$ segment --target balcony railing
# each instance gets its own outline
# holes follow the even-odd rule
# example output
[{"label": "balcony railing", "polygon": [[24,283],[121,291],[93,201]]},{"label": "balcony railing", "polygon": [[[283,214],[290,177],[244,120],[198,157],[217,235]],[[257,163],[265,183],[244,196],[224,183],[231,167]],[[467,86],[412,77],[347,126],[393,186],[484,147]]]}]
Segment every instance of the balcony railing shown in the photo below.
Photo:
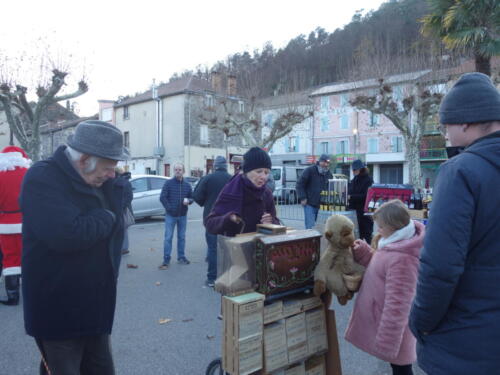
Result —
[{"label": "balcony railing", "polygon": [[420,150],[420,159],[423,160],[446,160],[447,158],[446,148],[434,148],[432,149],[424,149]]},{"label": "balcony railing", "polygon": [[437,135],[441,134],[439,127],[440,126],[436,123],[426,123],[424,127],[424,134],[427,135]]}]

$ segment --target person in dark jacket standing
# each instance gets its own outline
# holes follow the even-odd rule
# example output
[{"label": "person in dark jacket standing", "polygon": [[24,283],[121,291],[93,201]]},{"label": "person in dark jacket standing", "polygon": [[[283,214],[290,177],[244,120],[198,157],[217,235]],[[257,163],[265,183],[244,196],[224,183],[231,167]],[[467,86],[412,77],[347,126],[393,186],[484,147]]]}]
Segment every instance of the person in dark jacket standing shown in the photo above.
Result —
[{"label": "person in dark jacket standing", "polygon": [[76,374],[92,374],[113,375],[114,371],[110,343],[116,300],[116,291],[123,236],[123,179],[115,178],[115,167],[118,160],[128,159],[128,153],[123,146],[123,137],[121,131],[109,123],[91,120],[82,122],[76,127],[74,135],[68,136],[67,145],[59,147],[51,158],[36,163],[28,170],[23,181],[20,202],[23,218],[22,234],[23,238],[22,275],[23,306],[26,332],[35,338],[51,373],[59,375]]},{"label": "person in dark jacket standing", "polygon": [[239,233],[255,232],[259,223],[268,224],[272,223],[279,224],[277,217],[272,193],[266,185],[271,167],[271,160],[268,154],[260,148],[254,147],[244,154],[242,167],[243,173],[236,174],[225,186],[219,195],[210,213],[203,222],[210,233],[228,236],[234,236]]},{"label": "person in dark jacket standing", "polygon": [[[218,156],[215,158],[214,167],[215,171],[201,179],[197,185],[193,194],[194,201],[204,208],[203,215],[204,220],[208,216],[216,200],[226,183],[231,179],[231,175],[227,171],[227,160],[222,156]],[[206,230],[205,232],[205,236],[207,244],[207,260],[208,264],[207,279],[205,283],[208,287],[213,287],[217,274],[217,235],[211,233]]]},{"label": "person in dark jacket standing", "polygon": [[174,178],[167,180],[164,185],[160,196],[160,200],[166,210],[165,219],[164,254],[163,262],[158,268],[163,270],[167,269],[170,263],[172,248],[172,241],[175,227],[177,224],[177,258],[179,264],[187,265],[191,262],[185,257],[185,238],[187,223],[187,216],[188,206],[193,202],[191,185],[183,179],[184,169],[183,164],[178,163],[174,165]]},{"label": "person in dark jacket standing", "polygon": [[410,315],[410,327],[417,340],[417,353],[418,363],[427,374],[438,375],[498,374],[500,370],[500,359],[498,345],[500,338],[500,245],[498,238],[500,225],[500,94],[487,75],[480,73],[470,73],[462,76],[444,98],[439,109],[440,122],[446,129],[447,137],[453,146],[464,146],[465,150],[440,166],[434,189],[432,207],[421,257],[416,294]]},{"label": "person in dark jacket standing", "polygon": [[329,169],[330,159],[327,154],[322,154],[319,160],[316,164],[306,168],[297,182],[296,187],[298,199],[304,208],[305,228],[309,229],[313,228],[316,222],[320,204],[321,191],[328,190],[328,180],[334,177],[333,176]]},{"label": "person in dark jacket standing", "polygon": [[360,238],[365,239],[368,244],[370,244],[372,239],[373,225],[372,218],[364,215],[364,207],[367,194],[369,188],[373,183],[373,181],[369,174],[367,167],[361,160],[355,160],[352,165],[354,177],[349,186],[348,192],[349,198],[349,208],[355,210],[359,228]]}]

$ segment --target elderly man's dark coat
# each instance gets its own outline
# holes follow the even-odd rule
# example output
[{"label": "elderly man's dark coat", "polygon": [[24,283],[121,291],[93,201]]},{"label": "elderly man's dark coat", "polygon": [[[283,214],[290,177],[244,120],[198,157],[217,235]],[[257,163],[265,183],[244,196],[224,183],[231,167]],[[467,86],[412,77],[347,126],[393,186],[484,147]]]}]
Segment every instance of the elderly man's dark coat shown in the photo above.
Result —
[{"label": "elderly man's dark coat", "polygon": [[69,339],[92,335],[111,334],[116,298],[116,284],[121,255],[123,236],[124,178],[117,178],[106,181],[102,188],[110,209],[115,215],[103,208],[101,202],[91,186],[87,185],[71,164],[64,151],[65,146],[61,146],[50,159],[36,163],[30,168],[25,177],[20,198],[23,215],[23,250],[22,267],[25,327],[29,335],[46,340]]}]

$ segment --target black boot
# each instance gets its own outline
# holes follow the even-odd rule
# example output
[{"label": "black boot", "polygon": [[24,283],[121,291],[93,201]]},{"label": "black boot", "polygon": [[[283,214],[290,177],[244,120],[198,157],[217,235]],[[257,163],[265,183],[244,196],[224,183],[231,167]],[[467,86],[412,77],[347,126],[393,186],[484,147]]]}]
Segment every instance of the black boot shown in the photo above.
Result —
[{"label": "black boot", "polygon": [[11,306],[20,304],[19,303],[20,281],[20,275],[6,275],[5,278],[5,284],[7,296],[8,299],[5,301],[0,301],[2,304]]}]

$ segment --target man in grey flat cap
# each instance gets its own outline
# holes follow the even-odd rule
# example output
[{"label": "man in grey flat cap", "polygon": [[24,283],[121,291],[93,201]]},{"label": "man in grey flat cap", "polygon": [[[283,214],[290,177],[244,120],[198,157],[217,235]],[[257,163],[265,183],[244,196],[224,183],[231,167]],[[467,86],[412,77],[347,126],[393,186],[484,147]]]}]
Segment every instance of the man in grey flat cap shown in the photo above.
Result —
[{"label": "man in grey flat cap", "polygon": [[124,202],[124,179],[115,177],[115,167],[118,161],[128,159],[128,152],[123,146],[123,137],[121,131],[111,124],[100,121],[84,121],[77,126],[74,135],[68,136],[67,145],[59,147],[51,158],[34,164],[24,178],[20,199],[23,216],[23,253],[22,262],[25,329],[28,334],[34,337],[43,357],[42,374],[48,372],[59,375],[93,374],[106,375],[115,374],[110,345],[110,336],[113,323],[116,299],[116,287],[124,231],[123,218],[123,209],[130,202]]}]

